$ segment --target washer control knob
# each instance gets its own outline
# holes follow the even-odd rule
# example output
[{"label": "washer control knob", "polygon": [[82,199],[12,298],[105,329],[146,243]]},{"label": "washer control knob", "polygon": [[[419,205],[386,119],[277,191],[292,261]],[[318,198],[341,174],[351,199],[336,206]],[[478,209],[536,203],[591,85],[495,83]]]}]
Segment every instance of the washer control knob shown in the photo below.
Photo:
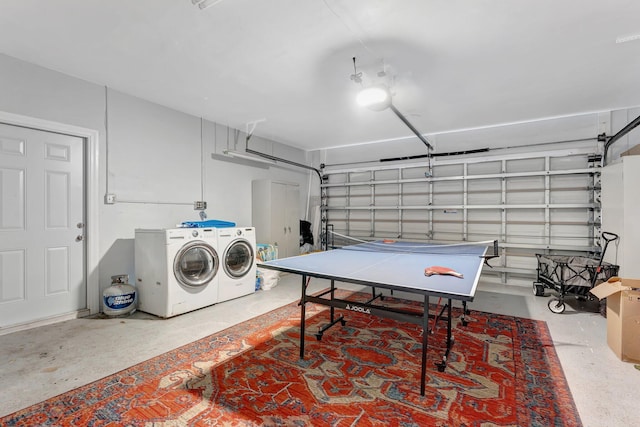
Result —
[{"label": "washer control knob", "polygon": [[197,230],[193,230],[192,232],[192,236],[194,237],[198,237],[198,233],[199,234]]}]

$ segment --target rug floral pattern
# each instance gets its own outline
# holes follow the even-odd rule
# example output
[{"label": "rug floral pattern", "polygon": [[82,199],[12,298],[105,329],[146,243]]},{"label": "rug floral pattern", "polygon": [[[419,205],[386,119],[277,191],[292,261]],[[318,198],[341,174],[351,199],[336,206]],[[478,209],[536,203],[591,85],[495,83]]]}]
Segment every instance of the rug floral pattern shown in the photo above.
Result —
[{"label": "rug floral pattern", "polygon": [[[328,309],[311,304],[307,306],[307,332],[304,360],[299,358],[299,307],[294,303],[152,359],[93,383],[32,406],[0,419],[0,426],[259,426],[507,426],[580,426],[580,421],[545,322],[472,311],[465,327],[454,318],[454,343],[445,372],[439,372],[434,364],[442,359],[446,330],[444,321],[429,338],[426,396],[420,396],[421,326],[353,312],[345,313],[346,326],[335,325],[318,341],[312,333],[328,319]],[[417,303],[386,297],[383,304],[407,307]],[[361,293],[348,298],[365,298]]]}]

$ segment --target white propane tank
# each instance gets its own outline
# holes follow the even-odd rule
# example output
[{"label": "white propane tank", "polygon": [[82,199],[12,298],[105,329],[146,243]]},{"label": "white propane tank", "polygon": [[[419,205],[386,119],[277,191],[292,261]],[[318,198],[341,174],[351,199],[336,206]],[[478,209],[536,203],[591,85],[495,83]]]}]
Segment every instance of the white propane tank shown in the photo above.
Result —
[{"label": "white propane tank", "polygon": [[104,290],[103,295],[103,311],[105,315],[114,316],[127,315],[132,313],[136,310],[137,298],[136,288],[128,283],[128,275],[116,275],[111,277],[112,281],[111,286]]}]

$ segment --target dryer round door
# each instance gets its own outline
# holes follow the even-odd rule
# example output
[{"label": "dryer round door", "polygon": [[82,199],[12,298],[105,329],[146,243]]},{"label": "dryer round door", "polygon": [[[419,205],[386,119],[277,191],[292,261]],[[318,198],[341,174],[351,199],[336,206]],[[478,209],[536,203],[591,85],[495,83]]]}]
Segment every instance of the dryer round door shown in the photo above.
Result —
[{"label": "dryer round door", "polygon": [[236,240],[227,249],[225,253],[223,266],[226,273],[232,278],[240,278],[246,275],[252,268],[254,261],[254,252],[250,243],[245,240]]},{"label": "dryer round door", "polygon": [[182,285],[194,288],[204,287],[214,278],[217,273],[219,265],[219,261],[217,253],[211,246],[204,242],[200,241],[194,241],[184,245],[176,255],[174,263],[174,273],[176,278]]}]

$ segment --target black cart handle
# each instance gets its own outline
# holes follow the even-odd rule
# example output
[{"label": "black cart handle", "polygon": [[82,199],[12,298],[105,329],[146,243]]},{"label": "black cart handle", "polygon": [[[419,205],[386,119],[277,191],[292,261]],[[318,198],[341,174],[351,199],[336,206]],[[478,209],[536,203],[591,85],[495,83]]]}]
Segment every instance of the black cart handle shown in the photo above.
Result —
[{"label": "black cart handle", "polygon": [[617,240],[619,237],[617,234],[609,232],[602,232],[601,236],[607,243],[613,241]]}]

